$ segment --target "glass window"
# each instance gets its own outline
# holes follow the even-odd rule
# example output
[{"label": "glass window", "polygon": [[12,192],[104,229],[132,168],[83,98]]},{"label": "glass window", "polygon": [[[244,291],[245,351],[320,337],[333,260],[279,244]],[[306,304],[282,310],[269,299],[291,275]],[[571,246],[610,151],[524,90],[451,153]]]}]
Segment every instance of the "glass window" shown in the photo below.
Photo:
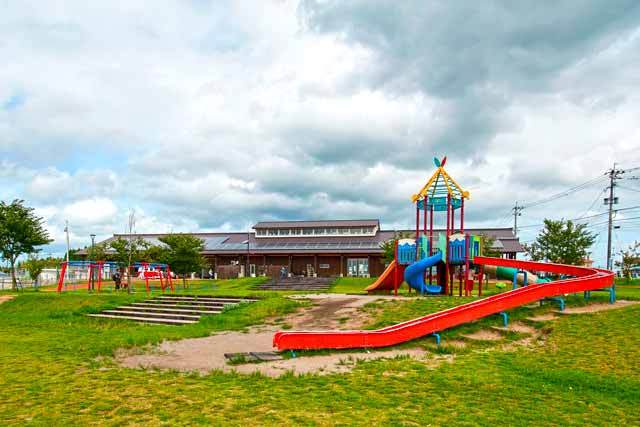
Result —
[{"label": "glass window", "polygon": [[314,230],[315,229],[310,228],[306,228],[301,231],[303,231],[303,235],[312,235]]},{"label": "glass window", "polygon": [[338,232],[338,230],[334,228],[330,228],[326,230],[326,233],[329,235],[336,235]]},{"label": "glass window", "polygon": [[268,235],[271,236],[277,236],[278,232],[278,230],[276,229],[269,229],[268,231]]},{"label": "glass window", "polygon": [[325,233],[325,229],[323,228],[318,228],[314,229],[314,234],[317,235],[324,235]]},{"label": "glass window", "polygon": [[369,273],[368,258],[348,258],[347,261],[347,275],[351,277],[369,277]]},{"label": "glass window", "polygon": [[343,228],[339,229],[339,231],[341,235],[346,235],[350,234],[350,230],[347,228]]},{"label": "glass window", "polygon": [[258,236],[262,236],[266,235],[266,231],[263,229],[260,229],[256,230],[256,235]]},{"label": "glass window", "polygon": [[286,236],[290,235],[290,230],[288,229],[279,229],[279,235],[282,236]]},{"label": "glass window", "polygon": [[362,229],[360,228],[352,228],[350,229],[351,233],[352,234],[362,234]]}]

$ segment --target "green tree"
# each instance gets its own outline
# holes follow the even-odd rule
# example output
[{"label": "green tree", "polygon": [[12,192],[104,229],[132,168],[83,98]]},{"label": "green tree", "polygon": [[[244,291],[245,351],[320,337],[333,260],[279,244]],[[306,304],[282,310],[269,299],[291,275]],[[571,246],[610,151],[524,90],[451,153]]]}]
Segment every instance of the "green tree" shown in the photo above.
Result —
[{"label": "green tree", "polygon": [[619,251],[620,261],[615,261],[615,266],[619,268],[623,276],[629,281],[631,277],[631,268],[640,265],[640,241],[636,241],[626,249]]},{"label": "green tree", "polygon": [[122,272],[126,267],[127,275],[128,291],[132,292],[130,272],[130,268],[132,261],[143,261],[143,255],[150,246],[145,240],[138,236],[134,237],[127,238],[119,237],[111,241],[109,245],[114,252],[112,257],[114,261],[118,263]]},{"label": "green tree", "polygon": [[38,278],[44,269],[48,267],[49,263],[48,259],[40,259],[34,254],[30,254],[27,259],[23,264],[22,262],[22,267],[26,269],[30,277],[33,281],[34,289],[38,283]]},{"label": "green tree", "polygon": [[487,234],[479,234],[482,242],[482,255],[489,257],[501,257],[502,253],[499,249],[495,247],[496,238]]},{"label": "green tree", "polygon": [[171,234],[158,239],[167,246],[165,262],[169,264],[173,272],[182,276],[183,280],[183,287],[186,288],[186,275],[193,272],[197,271],[207,264],[201,254],[204,247],[204,243],[200,238],[186,234]]},{"label": "green tree", "polygon": [[15,200],[11,203],[7,204],[3,201],[0,202],[0,253],[3,258],[9,261],[11,267],[12,287],[14,291],[17,287],[15,269],[16,261],[20,255],[34,253],[38,251],[38,247],[52,242],[47,231],[45,230],[43,218],[36,216],[33,208],[25,206],[23,200]]},{"label": "green tree", "polygon": [[594,243],[596,235],[586,230],[586,224],[576,224],[571,221],[544,219],[544,227],[534,242],[529,245],[524,245],[527,252],[533,261],[545,261],[573,265],[581,265],[589,255],[588,250]]},{"label": "green tree", "polygon": [[105,244],[96,244],[85,248],[85,250],[87,255],[87,259],[91,261],[105,261],[109,259],[109,255],[107,252],[107,248]]}]

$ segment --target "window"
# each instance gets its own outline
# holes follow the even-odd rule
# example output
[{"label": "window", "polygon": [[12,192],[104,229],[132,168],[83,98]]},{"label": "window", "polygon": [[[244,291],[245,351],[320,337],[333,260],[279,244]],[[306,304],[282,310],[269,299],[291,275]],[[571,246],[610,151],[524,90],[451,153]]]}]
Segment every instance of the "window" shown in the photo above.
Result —
[{"label": "window", "polygon": [[291,235],[295,235],[298,236],[302,235],[302,229],[298,228],[294,229],[291,229]]},{"label": "window", "polygon": [[288,229],[278,229],[279,233],[277,233],[281,236],[286,236],[290,235],[290,230]]},{"label": "window", "polygon": [[340,234],[342,235],[346,235],[350,234],[350,229],[346,228],[343,228],[339,229]]},{"label": "window", "polygon": [[362,234],[362,229],[360,228],[351,228],[350,230],[351,234]]},{"label": "window", "polygon": [[303,235],[313,235],[313,233],[314,229],[310,228],[306,228],[301,231],[303,231]]},{"label": "window", "polygon": [[324,235],[326,230],[323,228],[315,228],[314,230],[314,234],[317,235]]},{"label": "window", "polygon": [[369,267],[367,258],[347,258],[347,275],[351,277],[369,277]]},{"label": "window", "polygon": [[259,236],[265,236],[266,234],[266,230],[262,229],[257,229],[256,231],[256,235]]},{"label": "window", "polygon": [[330,228],[326,230],[326,233],[329,235],[334,235],[338,234],[338,229],[334,228]]},{"label": "window", "polygon": [[271,236],[277,236],[278,234],[278,230],[276,229],[269,229],[268,231],[268,235]]}]

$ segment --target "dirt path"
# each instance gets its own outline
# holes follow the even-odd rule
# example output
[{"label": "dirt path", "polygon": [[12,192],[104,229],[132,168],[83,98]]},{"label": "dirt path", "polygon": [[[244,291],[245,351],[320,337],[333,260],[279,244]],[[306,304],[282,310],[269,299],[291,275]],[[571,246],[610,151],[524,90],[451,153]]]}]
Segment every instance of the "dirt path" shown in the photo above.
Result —
[{"label": "dirt path", "polygon": [[5,302],[9,301],[15,298],[15,296],[11,295],[2,295],[4,296],[0,296],[0,304],[4,303]]},{"label": "dirt path", "polygon": [[[116,360],[123,366],[133,368],[154,368],[206,372],[214,370],[233,371],[244,373],[260,372],[269,376],[278,376],[290,371],[300,374],[313,372],[320,373],[344,372],[354,367],[357,360],[365,360],[402,355],[413,357],[423,357],[427,352],[417,349],[348,353],[291,359],[255,364],[229,365],[225,357],[224,353],[273,352],[272,341],[275,332],[282,329],[282,325],[298,330],[340,329],[345,330],[360,328],[369,320],[368,316],[359,310],[364,304],[387,298],[386,296],[367,296],[328,294],[304,295],[313,303],[312,307],[304,309],[277,321],[273,319],[263,325],[252,328],[246,333],[238,332],[223,333],[203,338],[188,339],[177,341],[165,341],[151,351],[140,354],[120,350],[116,355]],[[304,298],[298,295],[293,298]]]},{"label": "dirt path", "polygon": [[[288,359],[259,363],[229,365],[224,353],[273,352],[272,341],[274,332],[282,329],[283,325],[296,330],[345,330],[362,328],[369,320],[369,315],[360,310],[365,304],[394,297],[327,294],[317,294],[292,297],[311,300],[313,305],[283,318],[273,319],[246,332],[227,332],[208,337],[164,342],[141,355],[131,351],[121,351],[116,354],[116,361],[122,366],[133,368],[154,368],[207,373],[216,370],[250,373],[258,372],[274,378],[288,372],[299,374],[313,373],[324,374],[348,372],[358,361],[393,357],[405,355],[435,366],[444,360],[442,356],[433,355],[421,349],[413,349],[344,353]],[[522,346],[529,346],[540,337],[540,331],[517,321],[504,329],[527,334],[524,339],[503,345],[503,350],[509,350]],[[595,312],[623,307],[640,302],[620,301],[615,304],[598,304],[566,309],[565,314]],[[495,330],[481,330],[464,337],[471,340],[499,341],[504,337]],[[558,319],[553,313],[546,313],[527,319],[535,321],[546,321]],[[465,341],[447,343],[462,348],[466,346]]]},{"label": "dirt path", "polygon": [[640,301],[617,300],[614,304],[607,303],[603,303],[591,304],[579,307],[573,307],[567,308],[563,311],[557,311],[556,314],[578,314],[593,313],[621,308],[634,305],[640,304]]}]

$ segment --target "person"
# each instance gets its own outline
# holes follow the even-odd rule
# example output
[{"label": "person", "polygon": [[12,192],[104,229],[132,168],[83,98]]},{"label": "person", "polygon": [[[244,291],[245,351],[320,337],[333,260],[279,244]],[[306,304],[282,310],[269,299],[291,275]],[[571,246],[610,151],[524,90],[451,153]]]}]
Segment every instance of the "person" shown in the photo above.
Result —
[{"label": "person", "polygon": [[112,276],[112,278],[115,284],[115,289],[118,290],[120,289],[121,285],[121,276],[120,272],[116,271]]},{"label": "person", "polygon": [[283,265],[280,270],[280,278],[282,279],[286,278],[287,272],[286,273],[286,269]]}]

